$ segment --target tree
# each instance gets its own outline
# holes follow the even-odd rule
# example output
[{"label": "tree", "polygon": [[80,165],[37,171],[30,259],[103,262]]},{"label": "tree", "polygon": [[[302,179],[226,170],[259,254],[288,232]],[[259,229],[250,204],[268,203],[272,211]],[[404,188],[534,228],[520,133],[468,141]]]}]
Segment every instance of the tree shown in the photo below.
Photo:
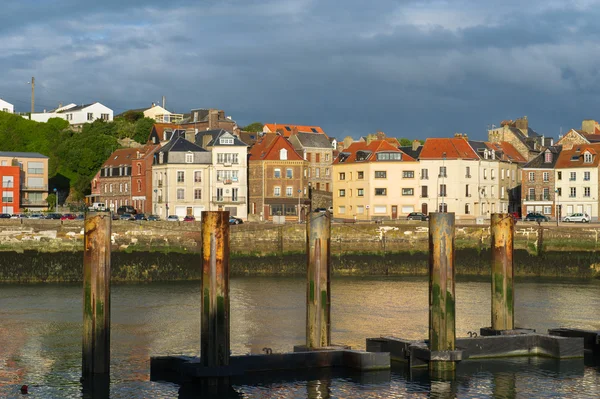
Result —
[{"label": "tree", "polygon": [[135,124],[134,131],[134,135],[132,138],[137,142],[143,144],[147,142],[153,126],[155,122],[152,118],[143,118],[138,120]]},{"label": "tree", "polygon": [[137,122],[139,119],[143,119],[145,114],[141,111],[131,110],[124,112],[119,118],[116,119],[122,119],[127,121],[133,123]]},{"label": "tree", "polygon": [[47,196],[46,201],[48,205],[48,208],[53,210],[56,211],[55,206],[56,208],[56,194],[52,193]]},{"label": "tree", "polygon": [[405,138],[401,138],[399,141],[401,146],[410,146],[412,145],[412,141],[409,139]]},{"label": "tree", "polygon": [[254,122],[242,128],[243,131],[252,132],[262,132],[264,124],[261,122]]}]

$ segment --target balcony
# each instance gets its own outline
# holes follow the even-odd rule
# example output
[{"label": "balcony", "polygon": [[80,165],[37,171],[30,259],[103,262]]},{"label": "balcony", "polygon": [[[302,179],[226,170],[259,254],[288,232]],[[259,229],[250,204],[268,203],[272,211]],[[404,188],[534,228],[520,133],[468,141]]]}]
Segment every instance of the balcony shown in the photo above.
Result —
[{"label": "balcony", "polygon": [[439,174],[438,177],[441,178],[447,178],[447,174],[443,173],[445,174]]},{"label": "balcony", "polygon": [[526,197],[526,201],[553,201],[553,196],[550,194],[538,194],[536,195],[527,195]]},{"label": "balcony", "polygon": [[47,201],[43,199],[41,200],[32,200],[27,198],[23,198],[21,199],[21,203],[22,205],[35,206],[46,206],[48,205]]},{"label": "balcony", "polygon": [[219,178],[218,176],[217,181],[222,183],[225,184],[231,184],[239,182],[237,177],[233,177],[228,179],[224,178]]},{"label": "balcony", "polygon": [[576,178],[574,178],[570,177],[569,180],[570,181],[576,181]]},{"label": "balcony", "polygon": [[161,188],[163,187],[163,183],[162,181],[158,181],[157,183],[157,187]]},{"label": "balcony", "polygon": [[239,196],[235,197],[229,196],[213,196],[212,198],[212,202],[219,203],[231,203],[236,204],[245,203],[246,201],[246,197],[244,196]]},{"label": "balcony", "polygon": [[30,186],[26,185],[22,185],[21,188],[22,191],[48,191],[48,186],[46,185],[34,185]]},{"label": "balcony", "polygon": [[163,203],[163,198],[162,197],[158,197],[157,202],[158,203],[160,204]]},{"label": "balcony", "polygon": [[471,175],[470,174],[466,174],[465,177],[466,178],[471,178]]}]

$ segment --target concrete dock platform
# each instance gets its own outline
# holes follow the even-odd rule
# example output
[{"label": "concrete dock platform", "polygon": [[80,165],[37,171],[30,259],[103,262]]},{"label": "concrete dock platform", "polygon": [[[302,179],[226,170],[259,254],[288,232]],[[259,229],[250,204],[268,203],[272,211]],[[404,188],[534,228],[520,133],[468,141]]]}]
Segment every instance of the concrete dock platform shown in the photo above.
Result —
[{"label": "concrete dock platform", "polygon": [[548,333],[553,336],[568,337],[579,337],[583,339],[585,351],[590,353],[594,356],[600,356],[600,330],[587,330],[567,328],[558,328],[554,329],[549,329]]}]

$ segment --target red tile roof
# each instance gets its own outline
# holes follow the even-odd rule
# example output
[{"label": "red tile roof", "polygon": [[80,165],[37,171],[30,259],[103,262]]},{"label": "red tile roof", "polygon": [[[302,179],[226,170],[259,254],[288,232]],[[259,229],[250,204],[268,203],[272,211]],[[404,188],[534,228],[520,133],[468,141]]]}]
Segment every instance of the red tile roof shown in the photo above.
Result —
[{"label": "red tile roof", "polygon": [[508,142],[503,141],[503,142],[492,143],[488,142],[485,143],[487,147],[496,151],[501,151],[501,161],[508,161],[523,164],[527,163],[527,159],[522,156],[516,149],[513,145]]},{"label": "red tile roof", "polygon": [[416,161],[416,160],[393,145],[384,139],[385,140],[374,140],[368,145],[363,141],[358,141],[353,143],[340,154],[350,154],[344,158],[342,162],[340,162],[341,159],[339,155],[334,161],[334,164],[344,163],[365,162],[399,162],[397,161],[378,161],[376,157],[372,155],[365,161],[356,161],[356,155],[358,151],[368,151],[374,154],[381,152],[395,152],[402,153],[402,161]]},{"label": "red tile roof", "polygon": [[463,138],[427,138],[419,157],[421,159],[441,159],[445,156],[446,159],[479,159],[478,155],[469,144],[467,140]]},{"label": "red tile roof", "polygon": [[[279,131],[285,137],[290,137],[293,131],[295,130],[298,132],[316,133],[325,134],[322,128],[318,126],[300,125],[282,124],[272,123],[268,123],[263,126],[267,127],[270,132],[274,133]],[[312,130],[316,130],[316,132]]]},{"label": "red tile roof", "polygon": [[254,145],[250,150],[250,161],[263,160],[280,160],[280,150],[284,148],[287,150],[287,160],[297,161],[298,160],[303,160],[303,157],[296,152],[290,142],[280,134],[268,133],[263,135],[261,139],[257,142]]},{"label": "red tile roof", "polygon": [[106,167],[108,166],[113,167],[131,165],[133,160],[137,158],[138,151],[142,157],[148,153],[155,148],[161,146],[157,144],[150,144],[142,147],[117,149],[110,156],[103,164],[102,167]]},{"label": "red tile roof", "polygon": [[[574,145],[570,148],[565,148],[564,145],[556,163],[555,168],[598,167],[600,158],[597,154],[600,149],[600,144],[581,144],[577,145]],[[584,153],[587,151],[592,154],[592,163],[584,163]]]},{"label": "red tile roof", "polygon": [[163,134],[165,129],[175,130],[178,129],[185,129],[185,128],[178,124],[166,123],[155,123],[153,126],[157,133],[161,138],[165,136]]}]

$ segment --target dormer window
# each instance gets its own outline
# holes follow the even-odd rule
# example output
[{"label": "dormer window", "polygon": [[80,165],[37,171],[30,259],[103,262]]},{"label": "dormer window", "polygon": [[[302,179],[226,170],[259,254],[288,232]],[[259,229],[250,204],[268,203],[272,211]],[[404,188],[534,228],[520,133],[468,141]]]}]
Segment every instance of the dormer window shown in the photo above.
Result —
[{"label": "dormer window", "polygon": [[280,160],[287,160],[287,150],[284,148],[283,147],[280,151]]},{"label": "dormer window", "polygon": [[234,144],[234,139],[232,138],[220,138],[219,142],[221,143],[219,144],[232,145]]},{"label": "dormer window", "polygon": [[593,159],[593,158],[592,154],[586,151],[584,154],[584,163],[592,163]]},{"label": "dormer window", "polygon": [[164,153],[161,152],[159,155],[159,162],[161,165],[164,161]]},{"label": "dormer window", "polygon": [[547,151],[544,156],[544,163],[552,163],[553,157],[551,152]]},{"label": "dormer window", "polygon": [[185,154],[185,163],[193,163],[194,159],[194,157],[193,153],[190,152]]}]

